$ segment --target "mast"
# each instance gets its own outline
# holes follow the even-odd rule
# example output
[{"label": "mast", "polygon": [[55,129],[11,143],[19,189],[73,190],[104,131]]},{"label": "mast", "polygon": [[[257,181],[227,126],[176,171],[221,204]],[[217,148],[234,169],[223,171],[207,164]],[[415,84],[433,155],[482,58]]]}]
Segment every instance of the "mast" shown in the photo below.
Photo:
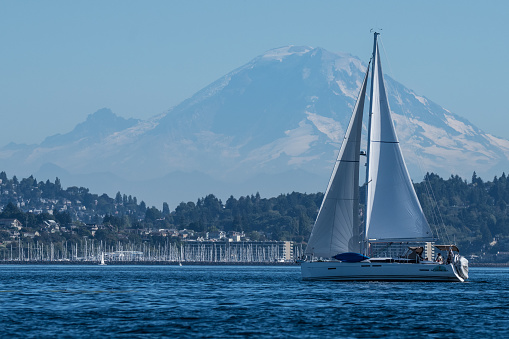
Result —
[{"label": "mast", "polygon": [[367,205],[369,181],[369,161],[370,155],[371,127],[373,111],[372,112],[373,102],[373,95],[374,79],[375,65],[377,62],[375,56],[377,45],[377,37],[380,33],[374,31],[374,40],[372,56],[372,64],[370,96],[369,121],[368,119],[368,133],[366,159],[366,177],[365,184],[366,188],[365,201],[365,207],[364,220],[363,233],[364,237],[362,247],[363,254],[367,256],[368,254],[368,245],[367,222]]}]

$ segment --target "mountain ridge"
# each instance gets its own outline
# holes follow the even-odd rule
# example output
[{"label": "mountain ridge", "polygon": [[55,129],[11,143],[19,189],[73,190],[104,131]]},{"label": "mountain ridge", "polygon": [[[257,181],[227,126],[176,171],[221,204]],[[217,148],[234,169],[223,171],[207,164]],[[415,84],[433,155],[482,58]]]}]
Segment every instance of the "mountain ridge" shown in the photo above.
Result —
[{"label": "mountain ridge", "polygon": [[[67,171],[71,185],[89,175],[87,182],[75,184],[97,187],[91,181],[95,173],[109,173],[120,180],[98,183],[108,193],[119,189],[115,185],[124,184],[134,188],[133,194],[143,190],[152,196],[146,200],[177,202],[197,198],[189,192],[203,196],[213,190],[232,189],[227,195],[243,195],[257,192],[271,194],[325,188],[367,66],[363,61],[347,53],[333,53],[321,48],[302,46],[284,46],[267,52],[220,78],[164,113],[145,120],[120,118],[108,109],[99,110],[66,134],[49,137],[38,145],[12,145],[0,148],[0,157],[6,165],[5,170],[21,175],[32,174],[49,162]],[[446,177],[453,173],[467,178],[475,171],[484,177],[502,172],[509,163],[509,141],[485,133],[467,120],[443,108],[424,96],[419,95],[386,75],[385,79],[391,109],[408,168],[413,178],[420,180],[428,170]],[[281,180],[285,173],[298,173],[309,175],[308,180],[302,175],[287,175],[296,182]],[[199,180],[194,180],[189,176],[176,176],[173,180],[170,173],[194,173]],[[256,180],[257,190],[251,184]]]}]

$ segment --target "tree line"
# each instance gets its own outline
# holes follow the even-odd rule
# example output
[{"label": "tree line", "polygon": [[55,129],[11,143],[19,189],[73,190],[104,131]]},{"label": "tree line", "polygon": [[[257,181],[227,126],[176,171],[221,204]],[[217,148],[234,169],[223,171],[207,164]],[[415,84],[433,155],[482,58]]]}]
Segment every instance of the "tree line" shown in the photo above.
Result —
[{"label": "tree line", "polygon": [[[136,198],[118,192],[114,198],[90,193],[86,188],[71,187],[63,189],[58,179],[53,182],[38,182],[31,176],[20,181],[15,178],[9,179],[1,171],[2,191],[17,190],[18,200],[30,201],[22,209],[7,203],[0,218],[16,217],[23,222],[27,221],[26,228],[34,227],[45,218],[56,220],[63,224],[86,222],[75,213],[54,210],[52,215],[27,213],[26,210],[40,198],[65,199],[75,202],[80,201],[86,208],[88,220],[108,226],[93,236],[109,241],[156,241],[134,232],[121,236],[124,230],[187,229],[200,234],[217,231],[234,231],[243,232],[252,240],[291,240],[297,242],[306,242],[323,199],[323,193],[291,193],[263,199],[258,193],[237,198],[231,196],[224,202],[212,193],[194,202],[182,202],[171,211],[167,203],[163,203],[163,208],[147,207],[143,201],[138,203]],[[464,253],[509,251],[509,218],[507,206],[509,199],[509,180],[504,173],[490,181],[484,181],[474,172],[470,182],[456,175],[445,179],[433,173],[427,173],[422,182],[414,184],[418,198],[433,230],[442,237],[441,241],[457,243]],[[91,237],[91,233],[84,229],[79,236]],[[361,190],[361,202],[365,193]],[[2,199],[9,195],[2,194]]]}]

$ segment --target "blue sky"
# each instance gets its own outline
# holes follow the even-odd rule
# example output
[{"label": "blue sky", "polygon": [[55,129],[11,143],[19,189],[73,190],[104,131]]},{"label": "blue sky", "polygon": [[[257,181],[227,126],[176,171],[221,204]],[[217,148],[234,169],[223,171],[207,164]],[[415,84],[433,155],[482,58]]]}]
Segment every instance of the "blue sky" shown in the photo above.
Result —
[{"label": "blue sky", "polygon": [[290,44],[321,47],[334,52],[348,52],[368,62],[372,45],[371,28],[382,28],[382,41],[387,53],[385,72],[411,89],[470,121],[486,132],[509,139],[508,118],[509,110],[504,103],[509,91],[509,68],[504,60],[509,53],[506,21],[509,16],[509,1],[326,1],[272,0],[244,1],[239,0],[193,1],[0,1],[0,115],[0,147],[10,142],[25,143],[39,143],[47,136],[70,131],[75,125],[100,108],[109,107],[119,116],[145,119],[164,112],[223,75],[270,49]]}]

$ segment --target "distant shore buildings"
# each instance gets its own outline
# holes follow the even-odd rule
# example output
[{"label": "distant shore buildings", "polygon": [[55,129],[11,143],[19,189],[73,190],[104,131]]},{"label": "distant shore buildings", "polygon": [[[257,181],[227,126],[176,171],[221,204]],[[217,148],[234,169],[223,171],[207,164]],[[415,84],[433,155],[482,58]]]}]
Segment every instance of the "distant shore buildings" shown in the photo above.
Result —
[{"label": "distant shore buildings", "polygon": [[[83,238],[80,243],[72,242],[44,243],[33,240],[40,236],[39,232],[22,232],[23,225],[18,219],[0,219],[0,228],[9,235],[9,239],[0,242],[0,247],[3,247],[0,259],[5,262],[97,262],[103,253],[106,261],[119,262],[162,262],[225,263],[283,263],[293,262],[303,250],[291,241],[252,241],[245,237],[245,233],[232,231],[228,232],[221,231],[198,233],[191,230],[163,229],[154,230],[146,229],[126,229],[126,233],[132,232],[139,235],[164,237],[162,244],[134,243],[123,243],[119,242],[113,246],[99,240]],[[45,221],[43,226],[51,233],[57,232],[64,233],[76,233],[75,227],[62,227],[54,221]],[[106,225],[88,224],[85,226],[93,236],[99,229],[104,229]]]}]

